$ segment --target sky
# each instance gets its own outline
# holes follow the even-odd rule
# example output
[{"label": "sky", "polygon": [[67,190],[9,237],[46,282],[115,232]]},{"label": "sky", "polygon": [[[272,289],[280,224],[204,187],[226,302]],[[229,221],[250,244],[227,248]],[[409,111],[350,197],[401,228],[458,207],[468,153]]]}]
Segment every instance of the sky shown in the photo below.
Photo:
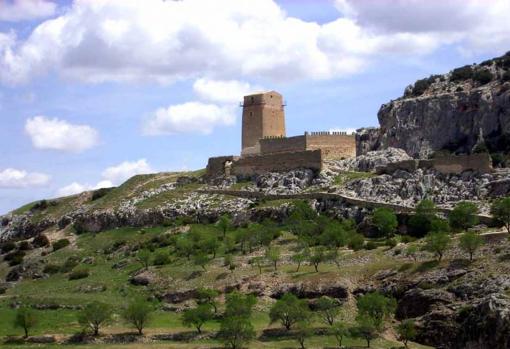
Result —
[{"label": "sky", "polygon": [[305,131],[346,130],[378,125],[377,112],[382,104],[401,96],[406,86],[421,78],[500,55],[510,50],[510,0],[142,0],[0,0],[0,215],[33,200],[70,195],[86,190],[117,185],[135,174],[205,168],[208,157],[240,153],[241,130],[239,102],[245,94],[266,90],[277,90],[285,97],[287,135],[297,135]]}]

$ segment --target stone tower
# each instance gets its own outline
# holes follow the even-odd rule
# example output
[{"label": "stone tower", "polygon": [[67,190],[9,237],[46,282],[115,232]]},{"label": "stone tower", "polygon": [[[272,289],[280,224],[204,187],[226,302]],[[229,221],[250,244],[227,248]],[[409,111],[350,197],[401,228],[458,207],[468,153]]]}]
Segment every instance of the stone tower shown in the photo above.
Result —
[{"label": "stone tower", "polygon": [[266,92],[250,95],[244,97],[242,120],[242,154],[245,155],[258,153],[257,147],[259,139],[266,137],[285,137],[285,122],[284,107],[282,95],[275,91]]}]

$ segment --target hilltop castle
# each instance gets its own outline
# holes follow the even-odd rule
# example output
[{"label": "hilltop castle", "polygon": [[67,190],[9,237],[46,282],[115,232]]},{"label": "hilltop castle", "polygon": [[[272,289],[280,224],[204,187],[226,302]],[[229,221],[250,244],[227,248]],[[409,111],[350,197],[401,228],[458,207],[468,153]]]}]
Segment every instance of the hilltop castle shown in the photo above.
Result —
[{"label": "hilltop castle", "polygon": [[356,156],[356,145],[355,136],[342,132],[306,132],[302,135],[290,137],[286,137],[284,104],[282,95],[275,91],[267,92],[244,96],[242,119],[242,143],[241,156],[225,156],[210,158],[207,167],[207,175],[211,178],[226,175],[250,176],[267,172],[287,171],[299,168],[309,168],[321,171],[324,159],[342,159]]}]

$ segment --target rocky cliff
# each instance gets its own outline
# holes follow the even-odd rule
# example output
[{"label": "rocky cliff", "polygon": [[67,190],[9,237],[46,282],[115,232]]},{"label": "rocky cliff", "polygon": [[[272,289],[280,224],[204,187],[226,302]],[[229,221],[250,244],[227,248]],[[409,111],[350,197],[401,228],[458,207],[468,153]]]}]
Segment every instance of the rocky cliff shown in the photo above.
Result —
[{"label": "rocky cliff", "polygon": [[510,151],[510,52],[504,56],[486,61],[480,64],[458,68],[444,75],[434,75],[418,81],[407,87],[403,96],[382,106],[378,113],[380,127],[379,132],[363,132],[359,140],[358,149],[366,151],[390,147],[403,148],[410,156],[424,158],[439,150],[446,150],[458,153],[471,153],[478,144],[479,150],[487,148],[492,153],[502,153]]}]

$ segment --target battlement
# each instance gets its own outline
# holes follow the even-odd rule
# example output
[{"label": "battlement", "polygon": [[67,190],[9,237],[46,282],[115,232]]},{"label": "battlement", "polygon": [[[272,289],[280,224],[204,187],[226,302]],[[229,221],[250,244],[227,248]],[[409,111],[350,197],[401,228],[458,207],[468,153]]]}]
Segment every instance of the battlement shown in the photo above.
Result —
[{"label": "battlement", "polygon": [[307,136],[336,136],[340,135],[347,136],[354,136],[354,133],[348,133],[344,131],[313,131],[311,132],[305,131],[304,135]]}]

